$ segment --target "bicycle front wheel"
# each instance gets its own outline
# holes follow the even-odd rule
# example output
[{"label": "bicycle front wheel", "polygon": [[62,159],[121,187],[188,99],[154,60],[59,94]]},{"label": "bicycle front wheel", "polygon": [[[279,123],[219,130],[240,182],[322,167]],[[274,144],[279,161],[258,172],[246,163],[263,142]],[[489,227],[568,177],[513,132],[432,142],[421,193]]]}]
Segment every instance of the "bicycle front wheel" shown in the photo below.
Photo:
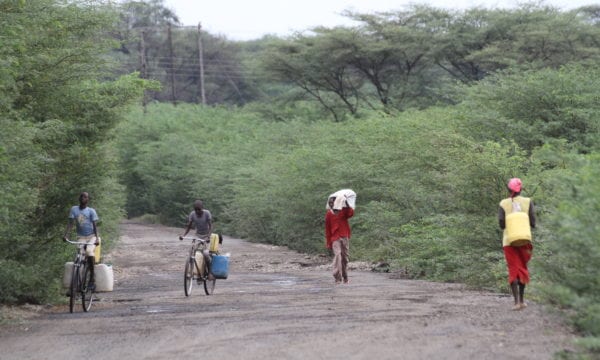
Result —
[{"label": "bicycle front wheel", "polygon": [[184,288],[185,296],[190,296],[192,291],[193,282],[194,262],[193,258],[189,258],[186,262],[184,274]]},{"label": "bicycle front wheel", "polygon": [[84,274],[84,277],[82,281],[82,304],[84,312],[88,312],[90,310],[93,300],[93,290],[91,286],[91,270],[89,266],[86,266]]},{"label": "bicycle front wheel", "polygon": [[77,299],[78,293],[79,295],[79,268],[78,266],[75,262],[72,269],[72,271],[70,289],[70,300],[69,305],[70,313],[73,313],[75,303]]}]

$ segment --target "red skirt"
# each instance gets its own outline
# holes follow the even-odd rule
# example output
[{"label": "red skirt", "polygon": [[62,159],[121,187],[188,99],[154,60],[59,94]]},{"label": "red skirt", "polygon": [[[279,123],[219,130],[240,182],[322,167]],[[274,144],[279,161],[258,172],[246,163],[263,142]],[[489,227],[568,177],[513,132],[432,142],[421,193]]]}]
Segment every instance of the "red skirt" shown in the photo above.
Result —
[{"label": "red skirt", "polygon": [[530,243],[519,247],[507,246],[503,247],[508,269],[508,280],[510,284],[516,280],[523,284],[528,284],[530,280],[527,264],[532,255],[533,246]]}]

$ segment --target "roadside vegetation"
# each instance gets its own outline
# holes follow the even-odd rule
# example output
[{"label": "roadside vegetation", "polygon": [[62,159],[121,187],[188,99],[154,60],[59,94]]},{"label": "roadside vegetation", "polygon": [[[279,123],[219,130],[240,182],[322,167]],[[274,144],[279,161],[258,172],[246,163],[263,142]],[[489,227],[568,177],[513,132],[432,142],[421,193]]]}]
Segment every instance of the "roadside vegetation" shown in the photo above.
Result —
[{"label": "roadside vegetation", "polygon": [[[588,356],[600,353],[600,229],[597,221],[600,203],[600,46],[599,8],[589,7],[570,12],[528,5],[512,10],[473,9],[457,13],[419,6],[388,15],[347,14],[360,22],[355,28],[320,28],[286,38],[271,37],[240,43],[204,33],[209,70],[206,104],[200,104],[198,77],[182,60],[178,77],[169,77],[164,35],[158,29],[144,34],[150,72],[137,72],[139,30],[178,24],[176,14],[164,10],[161,1],[128,2],[117,8],[105,4],[63,6],[52,0],[32,2],[0,1],[0,150],[0,303],[11,304],[56,301],[63,265],[75,251],[60,241],[69,207],[75,204],[80,191],[89,191],[102,220],[100,230],[107,250],[118,235],[118,222],[126,216],[143,218],[181,227],[194,199],[202,198],[215,217],[218,231],[252,241],[272,243],[311,253],[324,252],[323,222],[327,195],[341,188],[352,188],[358,195],[351,248],[353,259],[388,263],[391,271],[400,271],[410,278],[465,283],[475,288],[507,292],[505,267],[496,217],[499,200],[506,196],[506,180],[517,175],[524,180],[524,194],[535,200],[539,227],[535,230],[532,290],[536,298],[564,311],[583,336],[579,342]],[[179,51],[197,52],[191,32],[181,28],[174,36]]]}]

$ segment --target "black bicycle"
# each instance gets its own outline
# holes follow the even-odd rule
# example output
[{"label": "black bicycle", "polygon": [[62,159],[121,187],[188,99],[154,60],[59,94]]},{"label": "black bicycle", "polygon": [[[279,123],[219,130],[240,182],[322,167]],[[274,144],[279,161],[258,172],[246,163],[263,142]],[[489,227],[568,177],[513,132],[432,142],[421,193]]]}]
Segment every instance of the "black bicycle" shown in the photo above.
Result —
[{"label": "black bicycle", "polygon": [[71,276],[71,281],[69,291],[70,300],[69,307],[71,313],[73,313],[74,307],[77,300],[81,299],[84,312],[88,312],[90,310],[94,297],[94,291],[89,285],[91,281],[91,270],[88,265],[86,253],[86,247],[89,243],[81,242],[75,242],[65,239],[65,241],[78,246],[78,250],[75,257],[73,264]]},{"label": "black bicycle", "polygon": [[[203,256],[203,251],[207,249],[210,240],[206,240],[201,238],[189,237],[183,237],[183,239],[192,240],[192,245],[190,249],[188,258],[186,260],[184,274],[184,291],[186,296],[190,296],[191,294],[194,281],[196,281],[199,285],[202,281],[206,295],[211,295],[215,289],[216,279],[209,279],[209,265],[205,260]],[[199,256],[197,259],[196,256],[199,252]]]}]

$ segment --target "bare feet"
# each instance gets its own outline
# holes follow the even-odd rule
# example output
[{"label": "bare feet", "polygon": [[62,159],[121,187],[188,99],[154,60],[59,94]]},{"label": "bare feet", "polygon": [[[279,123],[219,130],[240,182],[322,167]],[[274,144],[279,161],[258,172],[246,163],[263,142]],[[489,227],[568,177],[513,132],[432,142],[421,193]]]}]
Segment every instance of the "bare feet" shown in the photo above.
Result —
[{"label": "bare feet", "polygon": [[520,303],[520,307],[521,309],[525,309],[527,306],[527,304],[523,302],[524,303]]},{"label": "bare feet", "polygon": [[344,279],[343,282],[345,284],[349,284],[350,280],[349,282],[349,279]]},{"label": "bare feet", "polygon": [[512,308],[513,311],[517,311],[522,309],[521,304],[515,304]]}]

